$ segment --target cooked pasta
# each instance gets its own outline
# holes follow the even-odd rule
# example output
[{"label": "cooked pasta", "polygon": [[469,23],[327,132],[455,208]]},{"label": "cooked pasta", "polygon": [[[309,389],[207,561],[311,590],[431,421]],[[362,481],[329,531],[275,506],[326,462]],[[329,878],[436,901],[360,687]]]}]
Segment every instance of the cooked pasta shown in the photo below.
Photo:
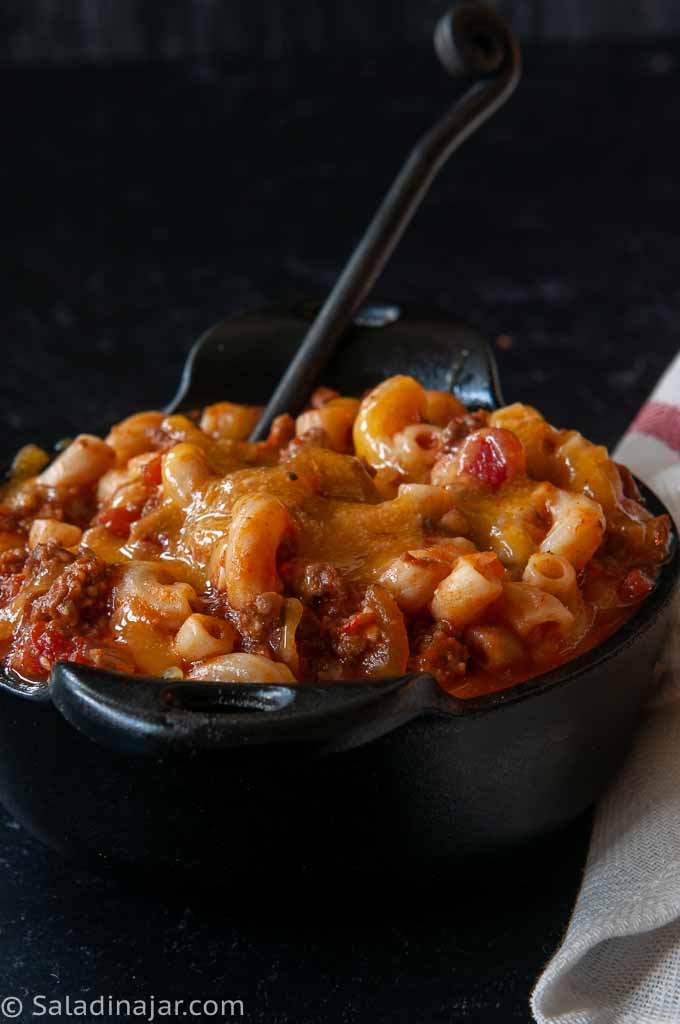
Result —
[{"label": "cooked pasta", "polygon": [[670,522],[646,511],[630,474],[577,432],[552,428],[536,410],[516,403],[493,413],[466,410],[450,393],[427,390],[409,376],[386,379],[360,400],[320,387],[297,419],[278,417],[265,443],[246,441],[261,409],[223,401],[189,416],[144,411],[115,425],[105,440],[83,433],[53,458],[31,445],[21,451],[0,494],[0,657],[7,671],[40,685],[56,662],[64,659],[115,671],[177,679],[285,684],[377,678],[411,672],[430,672],[448,692],[464,696],[499,689],[567,661],[610,635],[647,597],[669,548]]},{"label": "cooked pasta", "polygon": [[174,645],[181,661],[187,663],[197,662],[220,655],[232,653],[237,637],[236,631],[229,621],[217,617],[193,613],[186,618],[175,636]]},{"label": "cooked pasta", "polygon": [[568,608],[573,612],[578,608],[581,598],[575,569],[572,563],[565,557],[541,552],[530,555],[521,580],[526,583],[556,597]]}]

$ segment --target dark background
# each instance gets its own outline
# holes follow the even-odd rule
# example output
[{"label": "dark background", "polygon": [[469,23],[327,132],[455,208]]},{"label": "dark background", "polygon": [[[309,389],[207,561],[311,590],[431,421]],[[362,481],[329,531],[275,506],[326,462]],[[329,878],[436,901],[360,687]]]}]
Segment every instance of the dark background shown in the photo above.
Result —
[{"label": "dark background", "polygon": [[[245,0],[4,0],[0,8],[0,61],[14,63],[130,60],[191,57],[220,54],[286,57],[350,50],[354,53],[383,53],[405,46],[427,46],[433,23],[442,12],[440,0],[359,0],[343,3],[338,0],[306,0],[253,3]],[[658,35],[680,32],[680,7],[675,0],[500,0],[494,5],[511,20],[517,32],[527,39],[571,38]]]},{"label": "dark background", "polygon": [[[189,345],[209,326],[234,310],[325,295],[414,140],[460,91],[428,51],[413,53],[407,67],[397,55],[292,59],[252,63],[244,58],[77,68],[16,68],[0,72],[2,230],[0,234],[0,336],[5,352],[0,394],[5,443],[12,447],[37,432],[36,410],[48,435],[64,435],[170,399]],[[551,418],[613,445],[677,347],[680,281],[677,275],[680,67],[677,43],[648,42],[533,43],[525,48],[525,77],[509,103],[444,169],[377,287],[376,295],[409,307],[437,308],[480,329],[491,340],[510,335],[512,348],[497,348],[507,398],[539,404]]]},{"label": "dark background", "polygon": [[[414,139],[458,92],[429,51],[429,33],[442,8],[436,3],[272,4],[111,0],[4,0],[0,14],[0,310],[2,455],[34,436],[58,437],[170,399],[189,345],[208,325],[235,311],[277,301],[285,306],[326,293]],[[438,309],[483,331],[498,354],[507,398],[534,402],[556,421],[613,445],[679,344],[680,45],[670,33],[680,29],[680,8],[674,3],[515,2],[503,4],[525,36],[525,76],[512,101],[445,168],[378,286],[377,295],[409,308]],[[244,998],[248,1019],[267,1024],[527,1023],[530,986],[566,926],[587,846],[589,822],[583,820],[539,852],[505,857],[473,885],[453,871],[449,888],[422,896],[351,894],[340,912],[321,893],[303,894],[293,908],[230,907],[176,893],[146,894],[95,877],[59,860],[6,816],[0,818],[0,993]],[[229,380],[216,382],[216,398],[229,395]]]}]

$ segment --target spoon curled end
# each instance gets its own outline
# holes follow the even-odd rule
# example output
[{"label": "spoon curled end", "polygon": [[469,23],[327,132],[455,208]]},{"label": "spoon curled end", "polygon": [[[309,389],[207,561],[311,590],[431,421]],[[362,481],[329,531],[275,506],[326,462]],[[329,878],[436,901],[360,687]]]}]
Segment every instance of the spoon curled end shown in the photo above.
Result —
[{"label": "spoon curled end", "polygon": [[514,65],[519,65],[519,50],[513,34],[500,16],[488,6],[472,2],[459,5],[442,16],[436,26],[434,34],[434,47],[441,63],[452,76],[494,76]]}]

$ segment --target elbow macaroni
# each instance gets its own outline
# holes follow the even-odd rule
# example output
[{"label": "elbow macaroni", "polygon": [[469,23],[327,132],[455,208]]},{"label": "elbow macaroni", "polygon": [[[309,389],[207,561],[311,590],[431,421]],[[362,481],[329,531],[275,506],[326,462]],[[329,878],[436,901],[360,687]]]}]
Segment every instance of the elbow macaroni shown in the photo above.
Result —
[{"label": "elbow macaroni", "polygon": [[95,483],[113,463],[115,459],[115,453],[106,443],[93,435],[81,434],[39,475],[38,480],[41,485],[61,489],[86,486]]},{"label": "elbow macaroni", "polygon": [[426,389],[412,377],[398,376],[382,382],[360,400],[320,388],[298,418],[280,417],[266,443],[246,441],[262,409],[223,401],[207,407],[197,416],[142,412],[114,426],[105,441],[83,433],[45,467],[42,454],[8,481],[1,496],[0,553],[7,571],[0,574],[0,655],[7,669],[32,679],[46,678],[54,661],[63,658],[169,678],[283,684],[395,676],[410,670],[431,672],[445,689],[463,696],[502,687],[567,660],[605,637],[636,608],[651,588],[668,545],[669,522],[649,514],[637,499],[634,486],[602,449],[574,431],[556,430],[534,409],[517,403],[490,414],[468,411],[449,393]]},{"label": "elbow macaroni", "polygon": [[187,617],[175,636],[174,645],[180,659],[186,662],[197,662],[220,655],[231,654],[234,648],[237,635],[233,626],[226,620],[211,616],[194,613]]},{"label": "elbow macaroni", "polygon": [[595,501],[583,494],[575,494],[562,490],[551,488],[546,505],[551,517],[550,529],[540,545],[540,552],[561,556],[569,560],[576,569],[580,570],[588,563],[603,540],[606,522],[601,506]]},{"label": "elbow macaroni", "polygon": [[483,552],[469,555],[465,554],[460,556],[448,576],[436,587],[432,598],[431,609],[434,620],[445,620],[458,629],[462,629],[481,617],[485,610],[499,598],[503,590],[502,583],[503,569],[496,555]]},{"label": "elbow macaroni", "polygon": [[568,559],[560,555],[548,553],[535,553],[530,556],[523,574],[522,581],[527,584],[556,597],[568,608],[573,612],[580,605],[580,596],[575,569]]},{"label": "elbow macaroni", "polygon": [[525,583],[506,582],[502,588],[503,598],[500,610],[500,616],[520,638],[527,640],[539,629],[551,626],[564,637],[574,628],[574,616],[562,602],[552,594]]},{"label": "elbow macaroni", "polygon": [[280,593],[283,587],[278,571],[278,550],[286,536],[292,529],[292,520],[284,503],[278,497],[264,494],[243,497],[234,508],[226,541],[220,544],[213,577],[217,589],[225,591],[231,605],[238,610],[244,609],[260,595],[267,593]]}]

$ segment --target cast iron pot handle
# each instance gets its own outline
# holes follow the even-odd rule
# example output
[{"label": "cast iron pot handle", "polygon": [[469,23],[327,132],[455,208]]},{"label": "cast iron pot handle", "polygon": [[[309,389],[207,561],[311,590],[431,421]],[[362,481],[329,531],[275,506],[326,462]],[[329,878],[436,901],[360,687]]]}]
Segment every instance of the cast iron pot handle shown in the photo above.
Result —
[{"label": "cast iron pot handle", "polygon": [[172,752],[191,754],[201,750],[254,748],[262,745],[328,752],[358,746],[380,737],[415,717],[428,713],[462,713],[462,702],[443,693],[432,676],[422,673],[372,681],[296,685],[178,682],[127,676],[67,663],[58,663],[52,670],[49,689],[54,704],[64,717],[92,740],[120,751],[153,754]]}]

